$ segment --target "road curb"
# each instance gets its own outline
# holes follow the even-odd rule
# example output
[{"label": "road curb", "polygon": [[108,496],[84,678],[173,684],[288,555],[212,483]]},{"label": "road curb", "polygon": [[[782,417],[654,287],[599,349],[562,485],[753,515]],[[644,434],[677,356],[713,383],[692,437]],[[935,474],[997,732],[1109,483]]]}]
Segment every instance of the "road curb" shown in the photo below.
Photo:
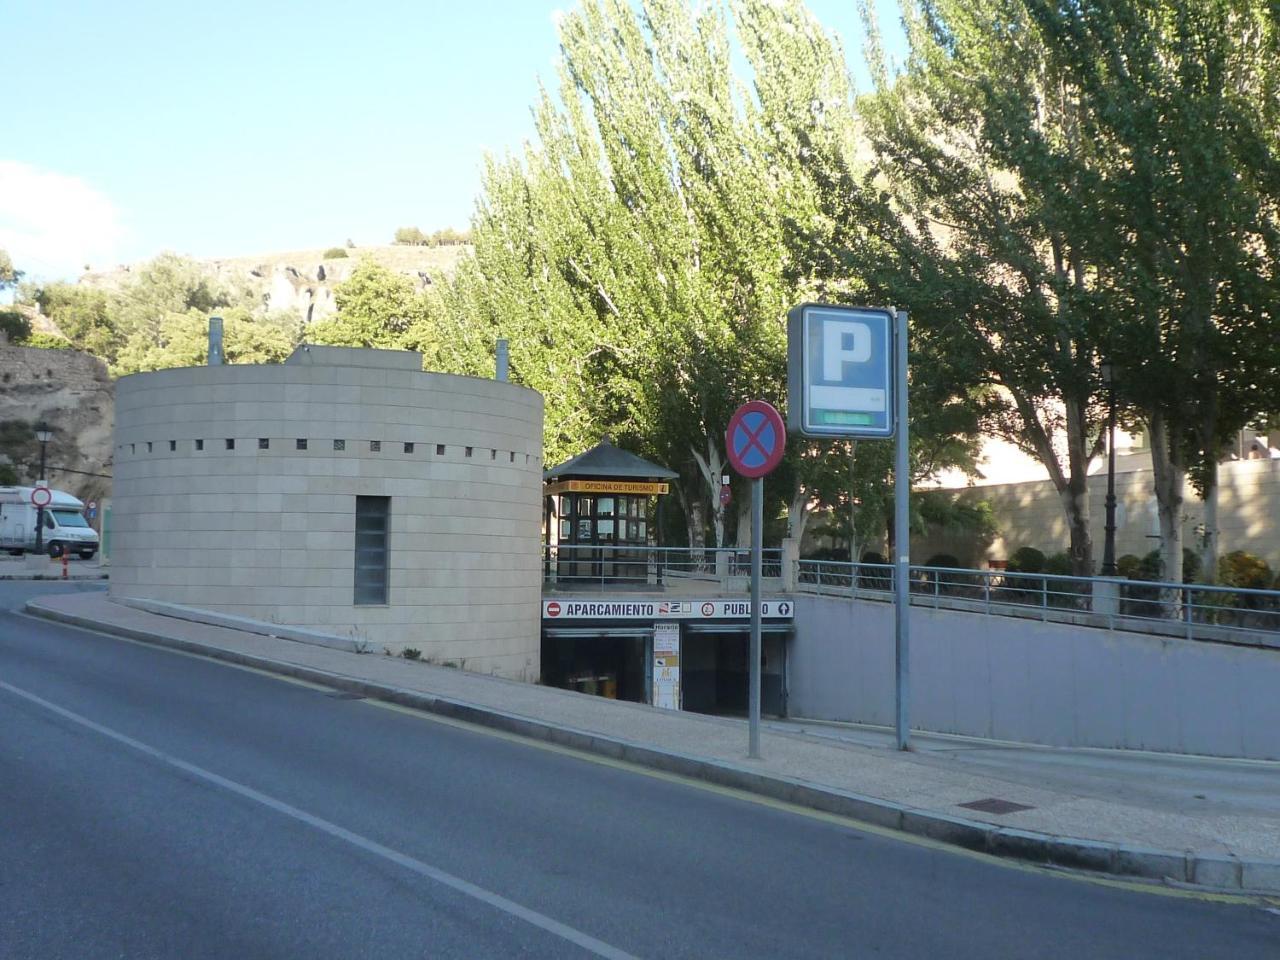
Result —
[{"label": "road curb", "polygon": [[77,582],[96,582],[109,579],[109,573],[104,573],[85,576],[70,576],[65,579],[59,574],[0,574],[0,581],[42,581]]},{"label": "road curb", "polygon": [[1267,895],[1280,894],[1280,860],[1242,860],[1232,856],[1197,855],[1192,851],[1158,850],[1015,829],[913,807],[796,779],[760,773],[732,763],[695,756],[510,713],[473,703],[358,678],[66,613],[28,600],[23,609],[34,616],[286,676],[498,730],[794,804],[1005,859],[1189,886],[1207,890]]}]

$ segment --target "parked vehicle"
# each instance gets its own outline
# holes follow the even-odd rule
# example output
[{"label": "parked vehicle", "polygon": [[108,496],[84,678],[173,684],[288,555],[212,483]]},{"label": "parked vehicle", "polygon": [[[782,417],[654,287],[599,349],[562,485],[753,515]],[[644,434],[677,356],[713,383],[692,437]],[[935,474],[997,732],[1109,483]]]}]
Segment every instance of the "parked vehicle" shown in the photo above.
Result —
[{"label": "parked vehicle", "polygon": [[[63,491],[51,490],[52,498],[50,504],[44,508],[43,548],[50,557],[61,557],[65,552],[76,553],[83,559],[91,559],[99,550],[99,536],[83,516],[84,502]],[[38,509],[31,503],[32,487],[0,487],[0,549],[16,555],[35,550]]]}]

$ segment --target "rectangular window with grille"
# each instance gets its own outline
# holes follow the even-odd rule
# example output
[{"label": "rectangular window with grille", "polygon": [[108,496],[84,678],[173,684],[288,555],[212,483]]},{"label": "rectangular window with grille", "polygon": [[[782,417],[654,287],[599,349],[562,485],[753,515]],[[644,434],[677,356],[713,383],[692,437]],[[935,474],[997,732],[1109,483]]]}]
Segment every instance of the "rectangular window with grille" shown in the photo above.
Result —
[{"label": "rectangular window with grille", "polygon": [[389,553],[389,526],[390,498],[379,496],[356,496],[354,605],[388,605]]}]

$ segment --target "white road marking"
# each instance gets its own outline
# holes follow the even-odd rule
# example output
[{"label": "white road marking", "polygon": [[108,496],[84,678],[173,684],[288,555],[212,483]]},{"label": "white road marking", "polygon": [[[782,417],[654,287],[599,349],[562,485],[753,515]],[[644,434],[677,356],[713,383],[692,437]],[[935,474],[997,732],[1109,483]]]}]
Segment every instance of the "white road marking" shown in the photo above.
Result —
[{"label": "white road marking", "polygon": [[611,960],[639,960],[635,956],[543,914],[442,870],[249,787],[173,756],[1,680],[0,688],[79,725],[197,778],[250,800],[479,901],[572,943],[597,956]]}]

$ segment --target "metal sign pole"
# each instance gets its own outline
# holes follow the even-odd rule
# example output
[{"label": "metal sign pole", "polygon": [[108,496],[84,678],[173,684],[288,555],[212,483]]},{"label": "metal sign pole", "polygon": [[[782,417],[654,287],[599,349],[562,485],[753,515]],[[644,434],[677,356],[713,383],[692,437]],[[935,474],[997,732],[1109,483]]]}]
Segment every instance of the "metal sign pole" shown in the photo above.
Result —
[{"label": "metal sign pole", "polygon": [[907,374],[908,313],[900,309],[896,314],[896,416],[897,422],[895,464],[895,577],[895,672],[896,706],[895,730],[898,750],[910,750],[909,581],[909,551],[910,541],[909,518],[910,469],[909,464]]},{"label": "metal sign pole", "polygon": [[751,603],[751,618],[749,682],[749,758],[760,759],[761,666],[762,654],[761,629],[761,585],[763,506],[763,479],[758,477],[751,481],[751,581],[750,585]]},{"label": "metal sign pole", "polygon": [[749,654],[749,758],[760,759],[759,733],[761,690],[761,579],[763,524],[763,495],[762,478],[778,466],[785,452],[786,428],[781,416],[775,408],[765,401],[753,400],[741,405],[731,417],[726,432],[726,451],[730,464],[743,477],[751,480],[751,575],[750,596],[751,634]]}]

